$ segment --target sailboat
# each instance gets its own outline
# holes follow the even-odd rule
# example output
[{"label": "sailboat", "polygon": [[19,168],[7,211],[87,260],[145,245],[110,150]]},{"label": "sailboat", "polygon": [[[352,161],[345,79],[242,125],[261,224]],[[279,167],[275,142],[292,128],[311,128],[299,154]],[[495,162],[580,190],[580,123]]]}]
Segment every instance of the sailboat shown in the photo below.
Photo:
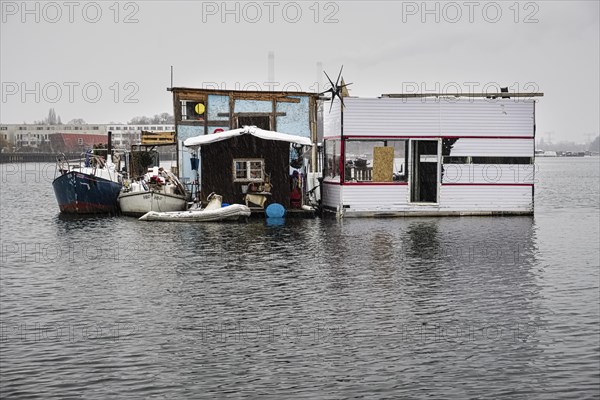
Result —
[{"label": "sailboat", "polygon": [[106,160],[102,156],[93,155],[90,150],[86,154],[85,159],[74,162],[66,160],[63,154],[57,158],[57,171],[58,175],[52,182],[53,189],[61,212],[73,214],[83,214],[114,213],[118,211],[117,198],[121,190],[123,181],[122,176],[118,171],[118,166],[114,163],[109,149]]}]

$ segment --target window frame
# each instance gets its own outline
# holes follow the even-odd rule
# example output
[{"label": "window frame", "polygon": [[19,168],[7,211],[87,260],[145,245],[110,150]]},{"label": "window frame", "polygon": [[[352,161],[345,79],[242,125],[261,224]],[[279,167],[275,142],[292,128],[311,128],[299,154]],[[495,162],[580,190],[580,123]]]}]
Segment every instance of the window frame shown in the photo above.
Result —
[{"label": "window frame", "polygon": [[[342,157],[341,146],[342,141],[338,138],[334,138],[330,139],[326,138],[323,141],[323,178],[324,178],[330,181],[340,182],[341,178],[340,167],[340,161]],[[329,164],[329,158],[331,158],[331,167]]]},{"label": "window frame", "polygon": [[404,142],[404,169],[400,179],[389,182],[381,182],[373,181],[372,176],[370,180],[359,180],[351,178],[348,174],[344,173],[344,183],[357,184],[406,184],[409,179],[409,160],[408,156],[409,150],[409,140],[407,139],[390,138],[382,137],[371,137],[367,138],[344,138],[344,152],[343,156],[344,162],[344,167],[348,168],[348,153],[349,143],[364,142],[382,142],[384,146],[382,147],[393,147],[395,150],[395,146],[389,146],[388,142]]},{"label": "window frame", "polygon": [[[247,183],[252,182],[263,182],[265,177],[265,166],[264,159],[260,158],[237,158],[233,159],[232,168],[232,172],[233,182]],[[256,171],[256,168],[252,169],[250,164],[253,163],[260,162],[260,178],[251,178],[251,171]],[[238,178],[238,174],[237,163],[241,163],[245,163],[246,178]]]},{"label": "window frame", "polygon": [[[180,108],[180,114],[181,112],[180,119],[182,121],[186,121],[205,122],[207,113],[207,103],[205,99],[194,100],[190,99],[181,99],[180,102],[181,107]],[[200,118],[194,118],[189,116],[187,112],[188,110],[188,103],[192,103],[196,104],[201,103],[205,107],[205,111]]]}]

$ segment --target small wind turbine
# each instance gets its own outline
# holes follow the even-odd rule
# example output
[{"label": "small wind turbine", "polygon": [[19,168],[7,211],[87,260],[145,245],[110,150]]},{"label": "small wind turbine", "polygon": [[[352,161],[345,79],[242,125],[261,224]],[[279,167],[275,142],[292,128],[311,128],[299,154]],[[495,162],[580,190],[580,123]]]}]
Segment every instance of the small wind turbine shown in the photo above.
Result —
[{"label": "small wind turbine", "polygon": [[326,93],[331,93],[331,99],[330,108],[329,112],[331,112],[332,106],[336,95],[340,100],[343,108],[344,106],[343,97],[347,95],[347,91],[346,87],[352,84],[352,83],[345,84],[343,78],[342,78],[340,83],[341,74],[342,76],[343,65],[341,66],[335,85],[333,82],[325,71],[324,72],[331,85],[331,88],[323,92],[319,93],[320,96]]}]

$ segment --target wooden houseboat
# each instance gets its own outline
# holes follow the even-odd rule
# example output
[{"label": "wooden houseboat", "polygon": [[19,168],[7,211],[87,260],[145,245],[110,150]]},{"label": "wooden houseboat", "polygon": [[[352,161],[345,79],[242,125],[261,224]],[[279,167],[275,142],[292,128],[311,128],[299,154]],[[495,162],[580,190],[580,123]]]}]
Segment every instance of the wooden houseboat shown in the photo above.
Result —
[{"label": "wooden houseboat", "polygon": [[493,94],[474,93],[467,96],[443,94],[405,95],[383,95],[378,98],[343,97],[343,106],[337,97],[321,111],[324,150],[323,165],[322,200],[324,209],[335,213],[339,216],[391,216],[533,214],[534,207],[535,167],[534,163],[535,123],[535,98],[543,93],[502,93]]},{"label": "wooden houseboat", "polygon": [[192,189],[194,198],[204,203],[213,191],[222,196],[224,203],[246,203],[255,211],[261,211],[270,203],[279,203],[287,209],[302,209],[307,199],[307,175],[316,171],[316,151],[310,148],[316,140],[318,94],[302,92],[241,91],[185,88],[171,88],[173,95],[176,135],[179,143],[178,160],[179,174],[183,182]]}]

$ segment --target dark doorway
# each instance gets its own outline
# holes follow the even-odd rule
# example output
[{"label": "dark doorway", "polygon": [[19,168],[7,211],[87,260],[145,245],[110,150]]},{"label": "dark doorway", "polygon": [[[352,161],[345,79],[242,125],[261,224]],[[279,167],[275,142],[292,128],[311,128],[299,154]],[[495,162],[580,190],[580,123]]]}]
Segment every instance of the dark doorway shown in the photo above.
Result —
[{"label": "dark doorway", "polygon": [[271,130],[270,117],[268,116],[238,116],[237,120],[238,124],[238,128],[245,126],[255,126],[261,129],[267,130]]},{"label": "dark doorway", "polygon": [[416,140],[412,142],[411,150],[412,152],[412,165],[413,169],[411,187],[411,202],[433,203],[437,203],[437,190],[438,160],[438,141],[426,140]]}]

